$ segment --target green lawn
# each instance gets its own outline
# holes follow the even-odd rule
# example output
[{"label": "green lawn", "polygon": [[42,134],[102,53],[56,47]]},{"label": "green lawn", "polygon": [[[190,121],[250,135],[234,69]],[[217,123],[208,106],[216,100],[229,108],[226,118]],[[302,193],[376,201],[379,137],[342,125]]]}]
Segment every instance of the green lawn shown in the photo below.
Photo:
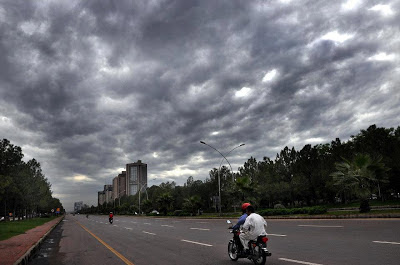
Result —
[{"label": "green lawn", "polygon": [[48,218],[35,218],[27,220],[16,221],[6,222],[0,222],[0,241],[3,240],[10,238],[17,235],[25,233],[28,230],[41,225],[47,222],[55,219],[57,217],[52,217]]}]

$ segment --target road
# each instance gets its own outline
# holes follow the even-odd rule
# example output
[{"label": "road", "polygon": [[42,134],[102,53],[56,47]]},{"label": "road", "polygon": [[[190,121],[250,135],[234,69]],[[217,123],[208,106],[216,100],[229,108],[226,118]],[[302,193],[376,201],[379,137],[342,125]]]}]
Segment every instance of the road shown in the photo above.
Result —
[{"label": "road", "polygon": [[[132,264],[136,265],[159,264],[239,264],[252,264],[248,259],[240,259],[236,262],[231,262],[227,254],[227,243],[231,238],[226,220],[214,219],[149,218],[141,217],[116,216],[112,225],[108,223],[108,216],[91,216],[87,218],[82,215],[67,215],[63,222],[50,234],[37,258],[29,264]],[[373,264],[398,265],[400,258],[400,219],[354,219],[332,220],[295,220],[267,220],[269,237],[268,246],[272,256],[267,260],[267,264],[307,264],[312,265],[349,264]]]}]

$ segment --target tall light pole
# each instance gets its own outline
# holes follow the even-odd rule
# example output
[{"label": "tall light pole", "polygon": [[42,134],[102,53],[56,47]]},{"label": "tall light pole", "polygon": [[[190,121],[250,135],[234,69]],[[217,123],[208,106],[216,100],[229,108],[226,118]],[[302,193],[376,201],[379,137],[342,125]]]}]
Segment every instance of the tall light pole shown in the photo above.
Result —
[{"label": "tall light pole", "polygon": [[[223,158],[221,161],[220,166],[218,170],[218,178],[219,196],[219,214],[221,217],[221,207],[222,203],[221,196],[221,187],[220,174],[220,170],[222,163],[223,160],[225,159],[229,165],[231,169],[232,175],[233,173],[232,167],[230,163],[227,159],[222,153],[212,146],[208,144],[203,141],[200,141],[200,143],[208,146],[218,152]],[[237,148],[246,145],[244,144],[239,144],[241,145],[237,146],[230,151],[229,151],[227,155]]]},{"label": "tall light pole", "polygon": [[[139,215],[141,215],[141,191],[143,187],[147,186],[147,183],[143,185],[139,190]],[[147,201],[148,199],[148,194],[146,189],[145,188],[146,193]]]}]

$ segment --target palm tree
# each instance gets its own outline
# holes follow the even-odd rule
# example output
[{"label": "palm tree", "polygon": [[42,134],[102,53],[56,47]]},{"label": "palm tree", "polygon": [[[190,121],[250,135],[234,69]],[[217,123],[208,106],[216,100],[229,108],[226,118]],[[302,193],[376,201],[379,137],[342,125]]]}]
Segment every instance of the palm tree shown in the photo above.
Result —
[{"label": "palm tree", "polygon": [[196,215],[197,212],[200,207],[201,209],[201,200],[199,196],[197,195],[195,195],[185,199],[183,205],[184,209],[190,212],[193,216]]},{"label": "palm tree", "polygon": [[344,162],[336,163],[335,166],[337,171],[331,174],[335,183],[339,187],[339,191],[344,194],[348,193],[353,194],[361,201],[360,208],[360,212],[368,212],[370,209],[369,205],[368,200],[377,182],[376,176],[376,172],[381,169],[382,166],[384,166],[380,161],[380,159],[374,161],[368,154],[357,154],[352,161],[344,160]]},{"label": "palm tree", "polygon": [[249,201],[251,196],[252,199],[254,195],[254,186],[252,185],[250,177],[246,176],[243,177],[238,177],[235,182],[235,186],[234,189],[240,197],[239,196],[239,201]]},{"label": "palm tree", "polygon": [[167,213],[170,209],[171,205],[173,201],[173,197],[168,193],[164,193],[160,195],[160,196],[157,200],[160,206],[160,211],[163,212],[164,215],[167,215]]}]

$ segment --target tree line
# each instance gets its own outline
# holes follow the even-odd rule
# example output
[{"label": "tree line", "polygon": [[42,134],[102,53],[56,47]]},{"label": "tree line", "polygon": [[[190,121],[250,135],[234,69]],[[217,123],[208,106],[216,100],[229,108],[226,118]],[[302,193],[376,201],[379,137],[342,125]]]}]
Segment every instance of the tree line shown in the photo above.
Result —
[{"label": "tree line", "polygon": [[39,162],[34,158],[26,162],[22,160],[24,156],[21,147],[11,144],[9,140],[4,139],[0,141],[0,216],[12,216],[12,218],[31,218],[46,213],[50,213],[52,209],[60,208],[63,213],[63,208],[60,200],[52,196],[51,185],[43,173]]},{"label": "tree line", "polygon": [[[288,208],[321,205],[344,204],[359,200],[362,211],[369,211],[368,200],[373,197],[380,200],[399,199],[400,185],[400,125],[397,129],[379,127],[372,125],[365,130],[361,130],[357,135],[351,136],[350,140],[344,142],[337,138],[329,143],[318,144],[313,146],[308,144],[299,150],[285,146],[273,159],[265,156],[260,162],[251,156],[239,169],[237,173],[233,173],[227,167],[223,166],[220,171],[221,183],[221,208],[223,212],[231,212],[243,202],[250,202],[260,209],[282,207]],[[205,180],[195,180],[190,176],[182,187],[173,182],[162,183],[158,186],[154,185],[141,194],[140,212],[148,213],[155,209],[162,214],[180,215],[197,214],[202,210],[208,212],[218,211],[218,171],[215,167],[209,173],[209,177]],[[101,212],[106,213],[110,211],[130,214],[139,212],[139,202],[138,195],[123,197],[113,202],[96,207],[86,208],[87,212]]]}]

